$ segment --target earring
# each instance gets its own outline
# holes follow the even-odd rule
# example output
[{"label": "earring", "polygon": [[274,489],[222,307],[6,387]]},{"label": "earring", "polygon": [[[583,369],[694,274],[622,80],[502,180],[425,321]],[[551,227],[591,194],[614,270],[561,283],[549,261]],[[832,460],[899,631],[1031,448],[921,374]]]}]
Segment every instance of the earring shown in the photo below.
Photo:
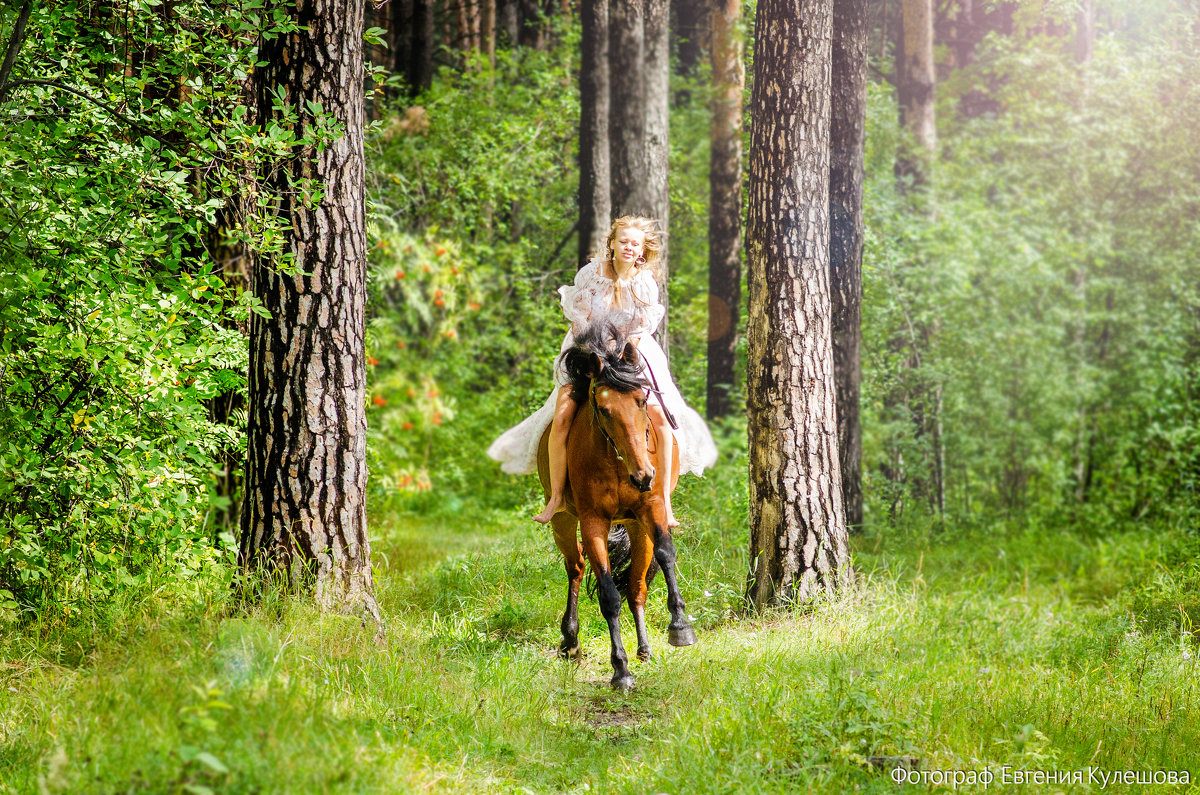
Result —
[{"label": "earring", "polygon": [[644,256],[638,256],[635,261],[636,265],[640,267],[646,264],[646,260]]}]

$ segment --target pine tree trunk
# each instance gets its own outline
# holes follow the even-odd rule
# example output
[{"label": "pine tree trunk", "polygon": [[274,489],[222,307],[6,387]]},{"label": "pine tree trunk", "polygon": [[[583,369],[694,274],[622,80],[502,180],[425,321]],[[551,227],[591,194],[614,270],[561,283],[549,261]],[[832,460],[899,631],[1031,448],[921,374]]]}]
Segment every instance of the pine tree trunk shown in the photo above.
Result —
[{"label": "pine tree trunk", "polygon": [[455,40],[455,46],[465,53],[471,49],[471,30],[467,4],[470,0],[454,0]]},{"label": "pine tree trunk", "polygon": [[691,75],[699,63],[704,43],[704,33],[711,23],[706,17],[724,4],[724,0],[672,0],[673,16],[675,20],[675,36],[678,42],[677,53],[679,72],[684,75]]},{"label": "pine tree trunk", "polygon": [[741,0],[718,0],[711,12],[711,54],[714,91],[710,136],[709,309],[706,386],[706,414],[710,420],[731,413],[740,307],[741,254],[742,98],[745,78],[742,45],[738,27],[741,14]]},{"label": "pine tree trunk", "polygon": [[[263,258],[254,265],[254,291],[271,317],[254,316],[251,321],[248,450],[239,560],[247,574],[274,573],[296,591],[311,591],[322,609],[361,609],[378,621],[380,612],[373,593],[366,511],[365,322],[366,280],[365,202],[364,198],[362,0],[298,0],[290,11],[299,29],[263,42],[256,80],[260,119],[265,125],[281,118],[271,105],[278,90],[290,111],[299,113],[294,132],[298,140],[314,122],[308,104],[317,103],[345,127],[340,136],[321,149],[311,145],[295,146],[290,157],[263,174],[263,186],[274,198],[276,211],[284,222],[285,251],[293,257],[291,263]],[[313,180],[324,195],[319,205],[311,206],[302,180]]]},{"label": "pine tree trunk", "polygon": [[846,523],[852,531],[861,527],[863,518],[862,468],[862,440],[859,399],[861,375],[861,327],[863,227],[862,205],[867,77],[867,0],[835,0],[833,13],[830,200],[830,285],[832,304],[832,335],[837,398],[838,436]]},{"label": "pine tree trunk", "polygon": [[749,304],[747,382],[750,456],[751,562],[746,599],[757,607],[796,603],[835,592],[850,578],[838,448],[829,280],[829,156],[832,0],[760,0],[757,5],[747,239]]},{"label": "pine tree trunk", "polygon": [[644,47],[643,0],[611,0],[609,8],[609,36],[610,112],[609,119],[611,212],[615,216],[630,214],[645,214],[650,210],[645,194],[648,168],[647,147],[646,79],[643,71]]},{"label": "pine tree trunk", "polygon": [[481,50],[488,59],[490,66],[494,69],[495,63],[496,17],[496,0],[482,0],[481,24],[482,28],[482,43]]},{"label": "pine tree trunk", "polygon": [[435,47],[434,12],[434,0],[413,0],[412,16],[411,48],[408,65],[405,75],[413,97],[432,87],[433,71],[433,55]]},{"label": "pine tree trunk", "polygon": [[582,20],[580,91],[581,110],[580,125],[580,170],[579,201],[580,205],[579,266],[585,265],[591,255],[602,250],[609,227],[611,211],[610,188],[609,125],[608,0],[582,0],[581,14]]},{"label": "pine tree trunk", "polygon": [[932,0],[902,0],[902,52],[898,58],[897,83],[901,125],[909,132],[916,149],[906,151],[897,161],[896,170],[898,176],[911,178],[915,184],[923,183],[928,178],[928,166],[936,147],[936,125],[934,100],[935,76],[933,53],[933,15]]},{"label": "pine tree trunk", "polygon": [[[647,170],[641,177],[645,181],[646,215],[658,220],[664,233],[670,229],[669,174],[670,51],[669,0],[646,0],[644,20],[644,64],[646,153]],[[670,235],[664,234],[659,254],[657,278],[662,306],[668,310],[658,328],[657,337],[663,351],[669,355],[669,292],[668,288]]]}]

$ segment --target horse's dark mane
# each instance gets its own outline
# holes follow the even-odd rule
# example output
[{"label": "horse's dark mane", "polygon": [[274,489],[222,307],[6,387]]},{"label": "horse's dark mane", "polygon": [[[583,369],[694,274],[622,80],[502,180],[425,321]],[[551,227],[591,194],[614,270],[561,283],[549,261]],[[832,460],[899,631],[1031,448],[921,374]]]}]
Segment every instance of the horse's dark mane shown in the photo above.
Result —
[{"label": "horse's dark mane", "polygon": [[594,369],[593,354],[599,357],[603,365],[597,379],[598,383],[622,393],[628,393],[644,387],[640,379],[643,369],[639,359],[637,363],[626,362],[621,356],[629,338],[619,330],[620,326],[610,316],[591,322],[575,339],[575,344],[561,355],[561,361],[572,386],[572,397],[580,406],[588,400],[588,392]]}]

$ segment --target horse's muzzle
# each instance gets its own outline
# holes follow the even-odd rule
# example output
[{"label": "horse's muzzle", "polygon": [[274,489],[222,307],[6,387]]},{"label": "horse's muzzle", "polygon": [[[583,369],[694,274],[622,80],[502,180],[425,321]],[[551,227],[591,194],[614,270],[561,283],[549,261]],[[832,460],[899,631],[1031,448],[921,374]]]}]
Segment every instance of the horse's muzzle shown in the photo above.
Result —
[{"label": "horse's muzzle", "polygon": [[644,493],[650,491],[654,476],[654,470],[653,468],[647,473],[643,473],[640,477],[632,474],[629,476],[631,482],[639,491]]}]

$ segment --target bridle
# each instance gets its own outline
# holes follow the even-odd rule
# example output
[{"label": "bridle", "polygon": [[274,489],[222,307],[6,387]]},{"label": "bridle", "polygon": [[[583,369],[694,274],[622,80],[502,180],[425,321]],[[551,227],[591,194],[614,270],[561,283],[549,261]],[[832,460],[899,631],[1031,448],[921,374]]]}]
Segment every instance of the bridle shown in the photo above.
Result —
[{"label": "bridle", "polygon": [[[656,396],[665,417],[673,430],[678,430],[679,427],[676,420],[667,407],[662,391],[658,386],[656,378],[646,358],[638,351],[638,357],[641,361],[641,366],[650,376],[651,384],[644,388]],[[597,385],[596,379],[592,377],[589,389],[589,402],[592,408],[592,423],[594,427],[598,427],[602,435],[620,462],[625,462],[623,457],[604,425],[600,420],[597,403],[595,397]],[[647,419],[647,426],[646,435],[648,449],[650,442],[650,426],[647,406],[643,405],[640,410]]]},{"label": "bridle", "polygon": [[[600,430],[601,435],[612,449],[618,461],[624,463],[624,458],[605,426],[600,416],[596,399],[597,380],[593,378],[590,383],[589,392],[589,401],[592,412],[592,425]],[[640,410],[647,420],[646,435],[647,448],[650,442],[650,425],[647,407],[643,405]]]}]

